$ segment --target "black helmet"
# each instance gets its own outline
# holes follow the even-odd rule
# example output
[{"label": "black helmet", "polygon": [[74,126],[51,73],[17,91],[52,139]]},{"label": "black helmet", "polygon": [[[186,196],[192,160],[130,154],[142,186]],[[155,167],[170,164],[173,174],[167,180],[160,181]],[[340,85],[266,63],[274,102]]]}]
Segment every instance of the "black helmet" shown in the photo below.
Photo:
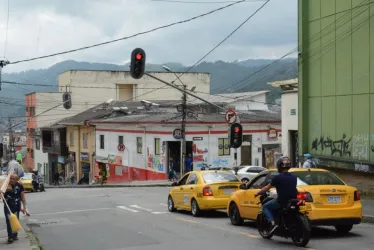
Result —
[{"label": "black helmet", "polygon": [[291,162],[289,157],[285,156],[281,157],[277,162],[277,166],[276,164],[278,172],[281,172],[281,169],[290,169],[291,167]]}]

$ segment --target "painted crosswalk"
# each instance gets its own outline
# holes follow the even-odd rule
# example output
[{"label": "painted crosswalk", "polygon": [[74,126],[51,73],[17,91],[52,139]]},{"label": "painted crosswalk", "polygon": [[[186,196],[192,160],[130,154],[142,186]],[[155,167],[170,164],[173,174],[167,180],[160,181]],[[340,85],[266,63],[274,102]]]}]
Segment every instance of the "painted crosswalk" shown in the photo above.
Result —
[{"label": "painted crosswalk", "polygon": [[147,207],[143,205],[142,206],[135,204],[129,205],[123,206],[125,205],[119,206],[116,207],[119,209],[121,209],[127,212],[137,213],[142,212],[143,212],[156,215],[158,215],[170,213],[164,208],[168,205],[160,203],[162,204],[160,204],[156,206],[151,206],[152,208]]}]

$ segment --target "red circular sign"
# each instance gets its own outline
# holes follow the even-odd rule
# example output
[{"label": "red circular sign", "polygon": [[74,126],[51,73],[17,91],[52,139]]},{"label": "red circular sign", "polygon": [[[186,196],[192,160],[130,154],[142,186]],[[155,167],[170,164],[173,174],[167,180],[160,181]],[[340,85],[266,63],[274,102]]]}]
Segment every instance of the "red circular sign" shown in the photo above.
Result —
[{"label": "red circular sign", "polygon": [[123,144],[119,144],[118,147],[118,151],[124,151],[125,149],[125,145]]},{"label": "red circular sign", "polygon": [[227,123],[232,124],[236,122],[237,116],[236,112],[233,110],[227,110],[225,114],[225,119]]}]

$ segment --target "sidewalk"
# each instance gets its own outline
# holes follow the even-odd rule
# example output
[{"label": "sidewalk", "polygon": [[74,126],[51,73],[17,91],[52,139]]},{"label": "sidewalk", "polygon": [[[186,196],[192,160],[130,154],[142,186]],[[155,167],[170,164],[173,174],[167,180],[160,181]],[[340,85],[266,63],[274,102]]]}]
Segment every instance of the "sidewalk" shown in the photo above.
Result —
[{"label": "sidewalk", "polygon": [[364,222],[373,223],[374,223],[374,200],[372,199],[367,199],[364,197],[362,198],[363,208]]},{"label": "sidewalk", "polygon": [[159,181],[136,181],[123,183],[113,184],[103,184],[105,185],[96,184],[86,185],[88,184],[80,185],[76,185],[78,184],[73,185],[69,185],[69,184],[57,186],[49,185],[45,185],[45,188],[108,188],[113,187],[111,188],[118,187],[170,187],[173,182],[166,180],[163,180]]},{"label": "sidewalk", "polygon": [[[36,244],[31,245],[31,239],[25,231],[25,228],[21,229],[22,230],[18,232],[18,236],[19,240],[11,244],[8,244],[7,241],[8,237],[7,236],[6,224],[4,216],[3,208],[3,204],[4,203],[0,202],[0,249],[23,250],[39,250],[40,248],[36,246]],[[23,216],[20,216],[20,221],[23,227],[24,227],[25,223],[24,218]]]}]

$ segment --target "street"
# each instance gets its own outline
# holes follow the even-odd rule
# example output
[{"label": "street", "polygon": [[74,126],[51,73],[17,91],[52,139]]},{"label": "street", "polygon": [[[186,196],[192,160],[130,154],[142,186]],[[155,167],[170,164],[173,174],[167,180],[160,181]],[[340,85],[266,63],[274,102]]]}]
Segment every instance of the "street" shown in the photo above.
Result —
[{"label": "street", "polygon": [[[24,223],[28,223],[34,233],[39,239],[45,250],[86,249],[94,250],[147,249],[157,250],[166,249],[223,249],[297,249],[291,241],[276,236],[271,240],[265,240],[260,237],[253,223],[248,223],[241,227],[232,226],[229,220],[224,212],[217,212],[198,218],[194,218],[188,213],[181,212],[171,213],[167,211],[166,202],[168,187],[154,187],[152,188],[119,188],[49,189],[44,193],[31,193],[27,194],[30,211],[33,215],[28,219],[22,219]],[[374,226],[369,224],[363,224],[355,227],[349,235],[344,237],[338,236],[333,229],[318,228],[313,230],[313,237],[308,246],[309,249],[372,249],[374,242]]]}]

